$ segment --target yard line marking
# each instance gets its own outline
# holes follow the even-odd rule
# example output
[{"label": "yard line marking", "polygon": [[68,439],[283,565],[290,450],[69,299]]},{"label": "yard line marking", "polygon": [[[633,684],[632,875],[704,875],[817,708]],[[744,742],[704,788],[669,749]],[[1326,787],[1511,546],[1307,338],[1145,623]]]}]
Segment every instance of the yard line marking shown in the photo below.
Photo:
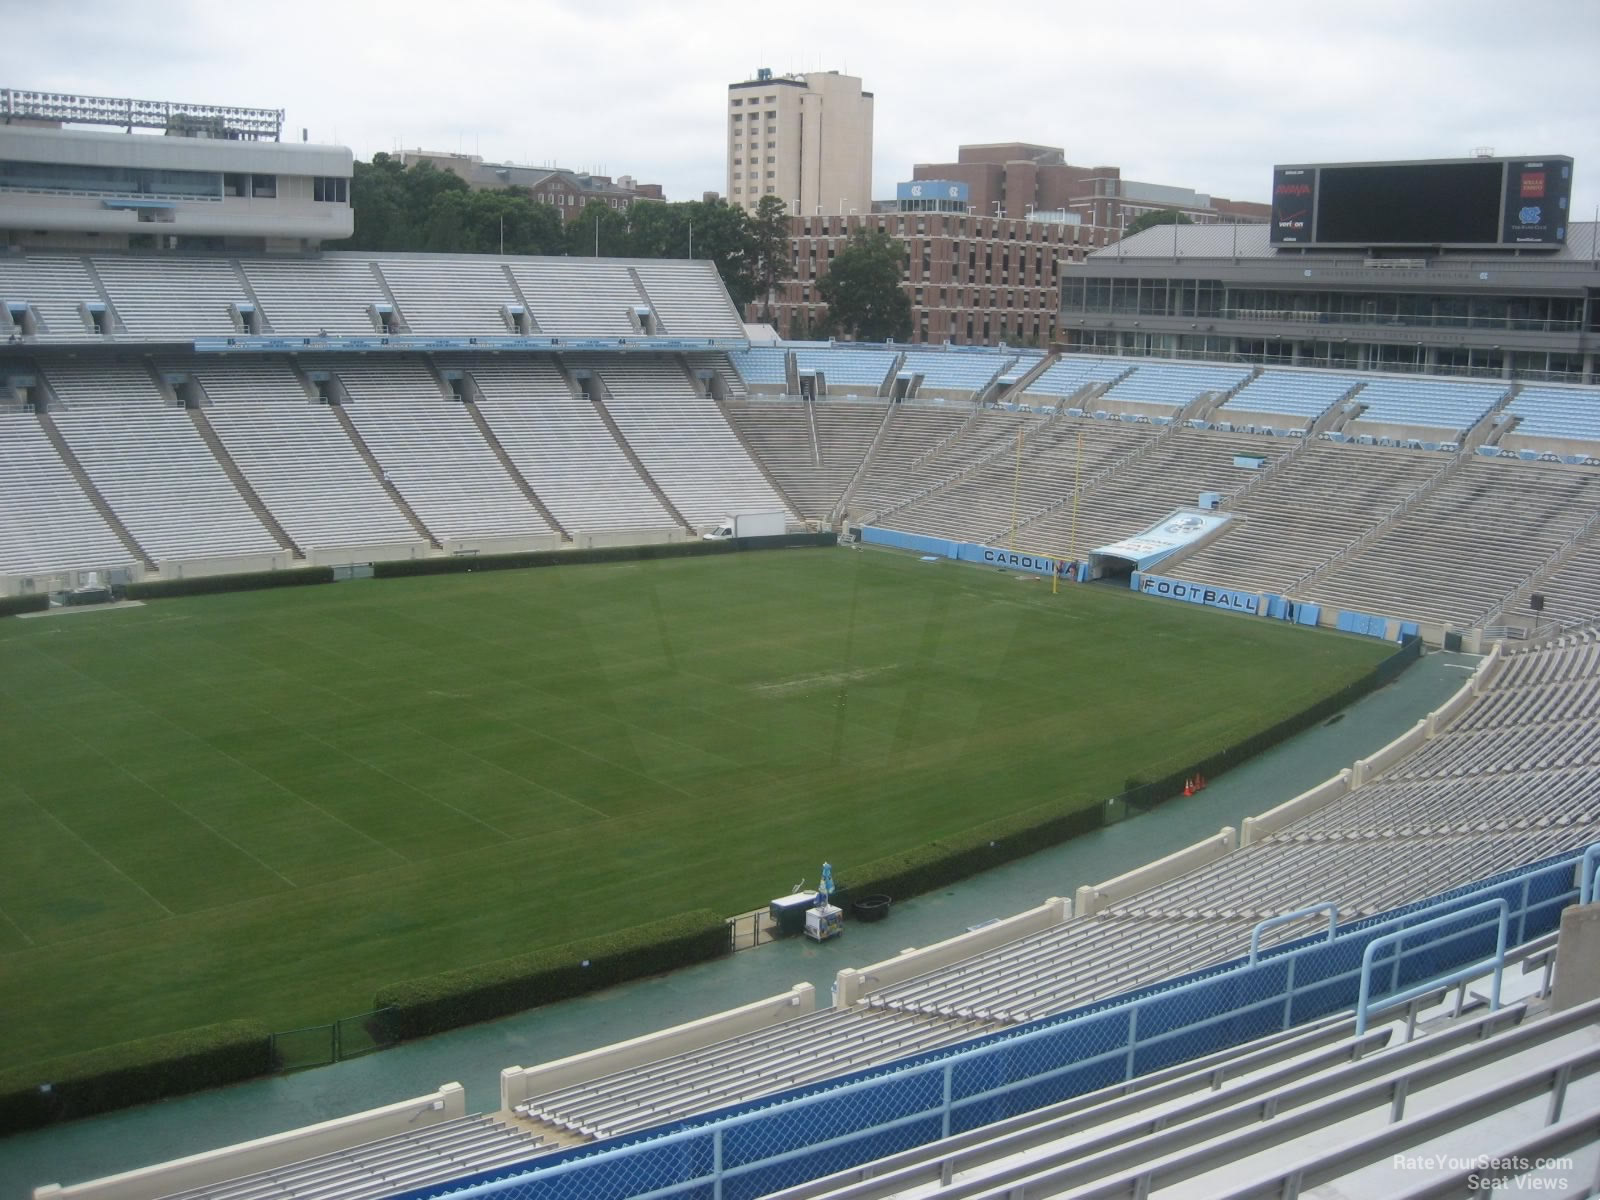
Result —
[{"label": "yard line marking", "polygon": [[0,918],[4,918],[7,924],[11,925],[26,942],[30,946],[38,945],[15,920],[10,917],[3,907],[0,907]]},{"label": "yard line marking", "polygon": [[28,799],[50,820],[75,839],[89,851],[91,855],[97,858],[151,901],[159,909],[170,918],[177,915],[146,889],[98,850],[86,839],[75,831],[29,793]]}]

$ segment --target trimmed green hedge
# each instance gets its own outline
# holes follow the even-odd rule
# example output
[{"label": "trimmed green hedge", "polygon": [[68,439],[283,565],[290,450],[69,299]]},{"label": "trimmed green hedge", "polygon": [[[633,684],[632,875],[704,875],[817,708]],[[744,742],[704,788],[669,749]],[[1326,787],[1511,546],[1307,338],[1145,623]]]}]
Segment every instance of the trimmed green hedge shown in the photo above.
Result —
[{"label": "trimmed green hedge", "polygon": [[[879,893],[901,900],[922,894],[1103,826],[1107,806],[1096,805],[1064,813],[1048,811],[1049,806],[1036,807],[943,839],[842,870],[834,899],[843,908],[854,898]],[[1421,654],[1421,641],[1412,639],[1361,679],[1260,732],[1155,782],[1133,783],[1117,798],[1133,810],[1146,811],[1182,793],[1184,781],[1197,773],[1212,778],[1321,721],[1396,677]]]},{"label": "trimmed green hedge", "polygon": [[141,600],[331,583],[334,579],[333,567],[323,566],[259,572],[205,576],[131,583],[126,588],[126,598]]},{"label": "trimmed green hedge", "polygon": [[0,617],[32,612],[45,611],[49,606],[49,596],[41,593],[6,597],[0,597]]},{"label": "trimmed green hedge", "polygon": [[845,908],[853,898],[884,893],[898,900],[922,894],[1101,827],[1104,813],[1100,805],[1094,804],[1068,812],[1052,811],[1051,805],[1035,807],[929,843],[851,867],[842,872],[834,902]]},{"label": "trimmed green hedge", "polygon": [[750,550],[834,545],[837,539],[835,532],[801,533],[708,542],[702,540],[637,545],[549,550],[508,554],[468,555],[387,561],[373,563],[374,577],[381,578],[544,567],[553,566],[703,556]]},{"label": "trimmed green hedge", "polygon": [[373,1016],[386,1040],[417,1038],[588,993],[622,982],[712,959],[731,952],[731,941],[726,921],[709,910],[696,910],[637,927],[458,970],[398,982],[378,991],[373,1007],[384,1011]]},{"label": "trimmed green hedge", "polygon": [[243,1020],[215,1024],[115,1045],[0,1072],[0,1136],[225,1084],[267,1073],[273,1069],[270,1029],[260,1022]]}]

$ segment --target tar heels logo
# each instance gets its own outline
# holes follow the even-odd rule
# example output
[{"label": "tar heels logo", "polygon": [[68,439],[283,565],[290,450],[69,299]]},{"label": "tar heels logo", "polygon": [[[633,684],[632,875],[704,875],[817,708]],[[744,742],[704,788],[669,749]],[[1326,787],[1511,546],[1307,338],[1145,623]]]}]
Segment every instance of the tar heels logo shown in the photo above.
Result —
[{"label": "tar heels logo", "polygon": [[1525,206],[1519,210],[1519,219],[1522,224],[1538,224],[1542,218],[1542,208],[1538,206]]},{"label": "tar heels logo", "polygon": [[1204,522],[1201,518],[1192,516],[1184,516],[1169,522],[1164,528],[1165,532],[1176,534],[1192,533],[1204,527]]}]

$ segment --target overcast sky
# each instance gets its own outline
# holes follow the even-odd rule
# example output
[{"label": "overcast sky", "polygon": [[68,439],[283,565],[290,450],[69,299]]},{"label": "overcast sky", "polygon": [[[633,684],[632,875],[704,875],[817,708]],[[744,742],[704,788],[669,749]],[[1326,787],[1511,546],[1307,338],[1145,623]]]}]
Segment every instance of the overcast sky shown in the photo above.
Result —
[{"label": "overcast sky", "polygon": [[1567,153],[1576,159],[1574,216],[1590,219],[1600,201],[1600,0],[1318,0],[1298,3],[1213,0],[1058,0],[998,6],[964,0],[747,1],[511,0],[198,2],[69,4],[56,0],[0,0],[0,86],[285,109],[291,136],[350,145],[359,157],[403,147],[472,152],[488,160],[569,166],[662,183],[670,200],[723,189],[726,85],[770,66],[777,74],[831,68],[858,75],[876,96],[874,195],[885,198],[916,162],[952,161],[960,142],[1030,141],[1062,146],[1074,164],[1121,166],[1125,178],[1183,186],[1223,197],[1266,201],[1273,162],[1464,156],[1485,145],[1504,155]]}]

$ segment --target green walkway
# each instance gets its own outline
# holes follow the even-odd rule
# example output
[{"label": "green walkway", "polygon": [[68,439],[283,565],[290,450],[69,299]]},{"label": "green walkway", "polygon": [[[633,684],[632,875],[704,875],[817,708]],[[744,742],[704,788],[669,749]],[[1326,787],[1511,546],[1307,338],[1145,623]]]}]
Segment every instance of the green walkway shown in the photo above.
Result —
[{"label": "green walkway", "polygon": [[1395,682],[1335,718],[1217,780],[1204,791],[934,894],[897,904],[889,920],[875,925],[850,924],[844,937],[821,945],[799,939],[772,944],[723,960],[425,1040],[334,1066],[263,1080],[0,1140],[0,1200],[17,1200],[42,1183],[80,1181],[333,1118],[427,1092],[451,1080],[465,1085],[469,1112],[497,1109],[499,1070],[510,1065],[532,1065],[707,1015],[811,981],[825,1005],[837,969],[867,964],[959,933],[975,924],[1032,906],[1053,895],[1070,897],[1078,886],[1100,882],[1193,842],[1288,799],[1390,741],[1459,689],[1477,660],[1463,655],[1431,654]]}]

